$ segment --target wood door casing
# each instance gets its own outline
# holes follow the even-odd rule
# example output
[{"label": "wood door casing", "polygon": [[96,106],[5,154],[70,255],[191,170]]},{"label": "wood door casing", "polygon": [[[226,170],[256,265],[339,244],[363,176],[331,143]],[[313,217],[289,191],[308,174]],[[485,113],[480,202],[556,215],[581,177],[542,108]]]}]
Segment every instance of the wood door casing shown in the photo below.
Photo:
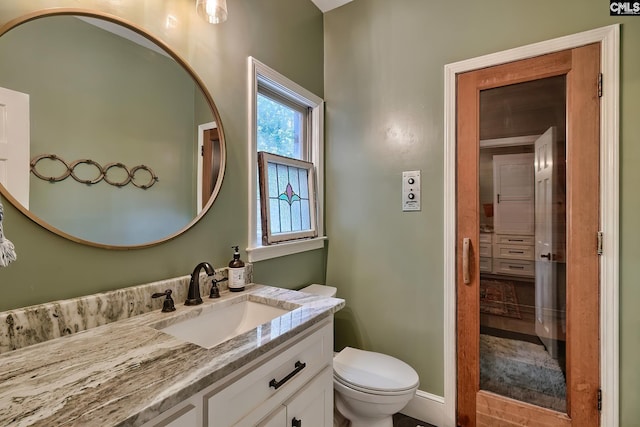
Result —
[{"label": "wood door casing", "polygon": [[[597,87],[600,70],[600,47],[598,43],[460,74],[457,78],[457,235],[456,239],[457,277],[457,424],[464,427],[481,426],[599,426],[597,399],[599,387],[599,263],[595,241],[599,225],[599,101]],[[478,193],[479,121],[479,95],[482,90],[566,74],[567,94],[567,325],[567,414],[561,413],[479,390],[479,254]],[[465,236],[471,238],[471,281],[467,285],[462,282],[462,240]]]},{"label": "wood door casing", "polygon": [[219,144],[219,133],[217,128],[212,128],[204,131],[203,143],[201,155],[203,158],[203,165],[201,178],[202,182],[201,206],[198,208],[204,208],[207,204],[214,190],[219,171],[219,161],[216,160],[219,158],[219,149],[216,148]]}]

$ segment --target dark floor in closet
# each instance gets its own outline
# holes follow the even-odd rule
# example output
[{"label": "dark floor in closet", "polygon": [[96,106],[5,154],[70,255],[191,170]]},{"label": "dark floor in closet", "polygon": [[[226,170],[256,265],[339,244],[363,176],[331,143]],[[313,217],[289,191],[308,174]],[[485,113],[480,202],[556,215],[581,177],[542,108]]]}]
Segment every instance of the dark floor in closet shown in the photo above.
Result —
[{"label": "dark floor in closet", "polygon": [[398,413],[393,416],[393,426],[396,427],[436,427],[431,424],[412,418],[403,414]]}]

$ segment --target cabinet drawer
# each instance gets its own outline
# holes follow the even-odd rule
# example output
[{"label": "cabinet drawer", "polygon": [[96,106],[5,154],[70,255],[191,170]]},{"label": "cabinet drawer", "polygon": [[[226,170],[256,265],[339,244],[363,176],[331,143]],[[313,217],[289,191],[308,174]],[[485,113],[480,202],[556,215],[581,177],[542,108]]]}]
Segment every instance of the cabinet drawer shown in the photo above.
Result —
[{"label": "cabinet drawer", "polygon": [[492,242],[492,238],[493,234],[491,233],[480,233],[479,240],[480,244],[484,243],[488,243],[491,244]]},{"label": "cabinet drawer", "polygon": [[534,260],[534,246],[517,245],[513,245],[495,244],[494,247],[494,256],[497,258],[511,259],[524,260]]},{"label": "cabinet drawer", "polygon": [[500,234],[496,234],[494,244],[502,244],[525,245],[534,245],[534,236],[530,235],[518,235]]},{"label": "cabinet drawer", "polygon": [[225,388],[216,394],[205,396],[206,418],[210,427],[225,427],[232,426],[248,413],[252,411],[267,401],[273,402],[272,408],[284,401],[297,389],[312,378],[332,361],[333,336],[331,325],[327,325],[317,332],[305,338],[272,359],[259,366],[253,371]]},{"label": "cabinet drawer", "polygon": [[479,271],[482,272],[491,272],[492,270],[492,260],[493,259],[489,258],[480,257],[479,262]]},{"label": "cabinet drawer", "polygon": [[487,243],[484,243],[480,242],[479,247],[479,256],[482,257],[491,257],[492,255],[492,245]]},{"label": "cabinet drawer", "polygon": [[497,258],[493,258],[493,274],[502,274],[517,275],[522,276],[533,277],[535,272],[535,265],[534,261],[516,260],[505,259]]}]

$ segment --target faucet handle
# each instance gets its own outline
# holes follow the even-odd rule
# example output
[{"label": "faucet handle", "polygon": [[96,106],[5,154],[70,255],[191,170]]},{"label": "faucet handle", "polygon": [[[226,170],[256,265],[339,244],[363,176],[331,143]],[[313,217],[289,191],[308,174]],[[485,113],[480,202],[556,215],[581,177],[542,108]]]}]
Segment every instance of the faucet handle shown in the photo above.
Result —
[{"label": "faucet handle", "polygon": [[217,281],[214,277],[214,279],[212,279],[212,286],[211,286],[209,298],[213,299],[216,298],[220,298],[220,296],[219,289],[217,285]]},{"label": "faucet handle", "polygon": [[163,307],[161,311],[164,312],[171,312],[176,310],[175,307],[174,302],[171,296],[172,292],[171,288],[164,291],[164,292],[152,294],[152,298],[160,298],[158,297],[166,296],[166,298],[163,303]]},{"label": "faucet handle", "polygon": [[214,298],[218,298],[220,297],[220,293],[218,285],[219,282],[222,282],[227,280],[227,278],[222,278],[224,279],[216,280],[214,277],[212,280],[212,286],[210,292],[209,298],[214,299]]}]

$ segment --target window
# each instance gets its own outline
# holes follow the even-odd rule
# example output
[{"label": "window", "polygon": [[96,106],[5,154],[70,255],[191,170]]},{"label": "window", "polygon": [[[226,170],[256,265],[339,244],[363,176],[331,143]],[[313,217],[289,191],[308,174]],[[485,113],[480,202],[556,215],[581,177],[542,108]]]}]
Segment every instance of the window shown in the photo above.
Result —
[{"label": "window", "polygon": [[317,230],[315,210],[315,176],[313,163],[276,155],[261,150],[258,154],[258,162],[261,208],[260,212],[261,218],[262,242],[266,245],[274,243],[312,237],[317,237]]},{"label": "window", "polygon": [[[253,262],[324,247],[323,217],[323,100],[250,56],[249,61],[249,185],[249,230],[248,259]],[[312,177],[311,182],[315,181],[315,201],[308,195],[301,200],[310,207],[308,212],[296,211],[303,229],[301,233],[299,224],[271,227],[272,236],[262,236],[262,221],[258,179],[258,152],[266,152],[265,158],[271,159],[272,165],[278,164],[281,169]],[[270,216],[269,220],[273,224],[277,221],[287,221],[287,211],[277,210],[274,203],[274,210],[264,209]],[[299,208],[292,203],[294,199],[288,197],[286,201],[293,210]],[[288,162],[280,156],[296,159],[302,162]],[[290,194],[285,190],[282,194]]]}]

